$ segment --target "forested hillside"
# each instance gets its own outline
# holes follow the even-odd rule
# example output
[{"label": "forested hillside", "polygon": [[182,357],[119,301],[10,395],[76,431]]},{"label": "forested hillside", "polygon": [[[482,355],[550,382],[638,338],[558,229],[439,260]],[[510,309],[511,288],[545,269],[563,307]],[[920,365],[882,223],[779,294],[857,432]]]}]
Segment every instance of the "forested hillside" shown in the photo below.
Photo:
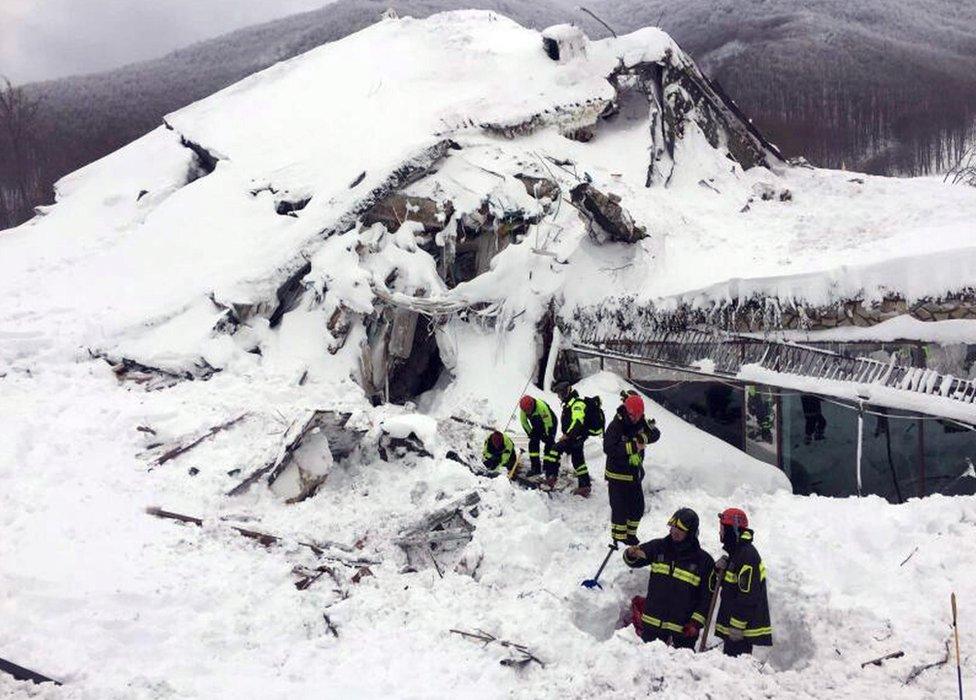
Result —
[{"label": "forested hillside", "polygon": [[[812,0],[801,11],[790,0],[693,0],[677,3],[667,0],[597,0],[589,6],[620,34],[651,24],[667,29],[710,72],[788,155],[803,155],[815,164],[887,174],[917,174],[943,170],[957,158],[976,121],[976,5],[943,0],[907,3],[876,0],[853,3]],[[106,154],[157,126],[163,115],[206,96],[254,72],[370,25],[389,5],[402,15],[422,17],[447,9],[473,7],[497,10],[525,25],[538,28],[562,21],[577,21],[591,37],[607,36],[606,30],[566,0],[382,0],[341,0],[321,9],[242,30],[183,49],[156,60],[131,65],[109,72],[24,86],[20,111],[0,114],[0,168],[0,229],[27,219],[35,205],[53,201],[53,183],[63,175]]]},{"label": "forested hillside", "polygon": [[817,165],[852,168],[879,174],[912,175],[944,171],[958,159],[976,126],[976,3],[935,0],[904,2],[888,0],[860,0],[856,3],[831,0],[688,0],[679,4],[668,0],[596,0],[591,6],[619,32],[657,23],[675,37],[789,155],[802,154]]}]

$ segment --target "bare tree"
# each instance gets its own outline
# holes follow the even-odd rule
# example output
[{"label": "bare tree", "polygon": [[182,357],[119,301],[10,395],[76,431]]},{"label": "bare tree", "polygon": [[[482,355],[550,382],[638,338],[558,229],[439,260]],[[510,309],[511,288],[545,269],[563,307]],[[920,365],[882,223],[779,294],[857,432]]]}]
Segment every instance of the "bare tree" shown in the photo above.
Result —
[{"label": "bare tree", "polygon": [[957,162],[946,174],[944,181],[950,181],[954,184],[961,183],[976,187],[976,143],[967,152],[963,154]]},{"label": "bare tree", "polygon": [[17,224],[29,217],[39,186],[38,140],[37,136],[39,100],[30,98],[21,87],[15,87],[5,76],[0,83],[0,213],[3,217],[0,221],[4,227]]}]

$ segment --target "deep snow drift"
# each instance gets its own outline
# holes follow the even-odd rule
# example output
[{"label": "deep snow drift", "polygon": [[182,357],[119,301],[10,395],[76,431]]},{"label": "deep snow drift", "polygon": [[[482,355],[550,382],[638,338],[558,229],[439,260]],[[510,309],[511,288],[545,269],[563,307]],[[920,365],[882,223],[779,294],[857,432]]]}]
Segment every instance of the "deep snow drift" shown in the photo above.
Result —
[{"label": "deep snow drift", "polygon": [[[794,498],[783,475],[679,421],[647,399],[664,437],[648,451],[643,537],[660,536],[673,509],[690,505],[703,517],[702,545],[719,554],[713,514],[731,504],[748,510],[768,569],[775,645],[765,659],[733,659],[642,644],[618,619],[647,576],[611,561],[602,592],[579,588],[603,558],[609,530],[602,455],[595,441],[586,452],[596,487],[590,500],[526,490],[478,475],[445,454],[476,455],[485,432],[464,422],[505,426],[524,387],[539,375],[538,324],[555,303],[566,308],[620,292],[653,299],[722,285],[733,278],[791,279],[818,291],[870,278],[868,264],[898,266],[921,295],[960,283],[972,268],[960,262],[945,275],[924,274],[923,252],[964,262],[976,218],[976,194],[931,180],[891,180],[780,165],[743,170],[688,117],[675,143],[670,183],[647,188],[651,119],[646,98],[626,97],[606,79],[615,68],[657,61],[680,50],[657,29],[586,45],[586,55],[556,64],[544,54],[540,35],[490,13],[464,12],[419,21],[393,19],[269,69],[167,118],[169,125],[61,181],[58,205],[0,240],[0,656],[60,679],[64,687],[36,689],[0,676],[4,693],[77,698],[282,697],[311,692],[329,697],[631,697],[660,689],[668,698],[728,694],[750,697],[948,696],[956,680],[950,666],[933,668],[905,686],[913,667],[943,658],[949,591],[974,602],[976,499],[935,497],[895,507],[876,499]],[[261,479],[239,496],[225,495],[250,473],[280,456],[289,431],[315,409],[343,412],[363,445],[349,458],[315,463],[326,477],[315,496],[289,505]],[[409,562],[392,538],[428,513],[474,491],[480,499],[471,541],[437,564]],[[407,311],[419,308],[439,319],[418,324],[408,350],[436,354],[431,377],[406,406],[373,405]],[[584,181],[613,195],[649,237],[636,243],[610,243],[590,235],[567,193]],[[484,268],[447,282],[456,223],[462,220],[506,243]],[[369,192],[432,200],[440,209],[430,220],[361,225]],[[452,635],[451,629],[480,629],[529,646],[547,666],[499,665],[509,652]],[[153,466],[159,450],[243,415],[240,421],[173,460]],[[581,386],[614,408],[621,380],[601,373]],[[119,380],[102,358],[140,363],[150,383]],[[202,528],[150,518],[146,506],[203,517]],[[234,526],[280,535],[285,541],[269,548],[237,535]],[[537,198],[516,174],[550,180],[560,194]],[[324,563],[335,571],[297,591],[296,578]],[[861,662],[901,648],[905,657],[861,670]],[[344,542],[320,558],[299,542]],[[768,187],[791,190],[790,201],[756,197]],[[411,449],[378,447],[415,433]],[[335,560],[369,560],[369,575]],[[964,650],[976,642],[962,625]]]}]

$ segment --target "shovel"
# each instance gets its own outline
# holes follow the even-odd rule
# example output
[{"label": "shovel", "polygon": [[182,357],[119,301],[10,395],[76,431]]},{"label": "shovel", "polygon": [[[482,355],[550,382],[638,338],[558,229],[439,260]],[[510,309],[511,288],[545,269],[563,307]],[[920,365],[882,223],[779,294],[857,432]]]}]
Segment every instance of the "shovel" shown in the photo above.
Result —
[{"label": "shovel", "polygon": [[580,585],[590,589],[595,588],[603,589],[598,580],[601,574],[613,553],[618,549],[616,543],[612,543],[608,546],[609,550],[598,570],[594,578],[584,580]]}]

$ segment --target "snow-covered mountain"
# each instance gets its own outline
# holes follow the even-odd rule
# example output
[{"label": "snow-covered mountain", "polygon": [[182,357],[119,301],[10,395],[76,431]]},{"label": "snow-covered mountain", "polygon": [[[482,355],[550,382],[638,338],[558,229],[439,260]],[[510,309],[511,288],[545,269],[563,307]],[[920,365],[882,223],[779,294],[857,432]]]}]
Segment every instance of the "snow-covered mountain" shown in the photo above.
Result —
[{"label": "snow-covered mountain", "polygon": [[[942,658],[948,591],[976,600],[971,548],[976,500],[936,497],[895,507],[879,499],[794,498],[782,473],[691,427],[647,400],[664,436],[648,456],[643,539],[658,535],[677,506],[693,506],[706,524],[727,504],[748,509],[767,564],[776,644],[763,662],[645,646],[618,619],[647,579],[612,561],[602,592],[579,589],[605,553],[609,517],[597,443],[586,454],[597,483],[591,499],[527,491],[477,473],[484,426],[511,427],[515,401],[533,382],[548,400],[554,360],[545,325],[565,325],[576,308],[615,299],[667,305],[688,296],[703,304],[741,288],[823,302],[896,288],[906,299],[938,297],[971,285],[976,192],[932,179],[896,180],[789,165],[668,35],[654,28],[595,42],[565,24],[540,34],[492,12],[465,11],[418,20],[392,18],[268,69],[171,115],[149,135],[60,181],[57,204],[0,240],[0,590],[4,591],[0,655],[65,681],[51,697],[281,697],[309,691],[336,697],[557,697],[718,694],[823,697],[947,695],[955,685],[947,666],[905,680],[914,667]],[[475,644],[449,631],[481,629],[528,646],[546,665],[511,665],[505,646]],[[414,534],[438,518],[464,534],[456,544],[418,551]],[[613,407],[624,381],[602,372],[581,387]],[[147,516],[148,506],[202,518],[201,528]],[[906,657],[862,670],[860,663],[900,648]],[[715,533],[705,526],[702,545],[718,554]],[[3,677],[0,690],[31,692]]]}]

